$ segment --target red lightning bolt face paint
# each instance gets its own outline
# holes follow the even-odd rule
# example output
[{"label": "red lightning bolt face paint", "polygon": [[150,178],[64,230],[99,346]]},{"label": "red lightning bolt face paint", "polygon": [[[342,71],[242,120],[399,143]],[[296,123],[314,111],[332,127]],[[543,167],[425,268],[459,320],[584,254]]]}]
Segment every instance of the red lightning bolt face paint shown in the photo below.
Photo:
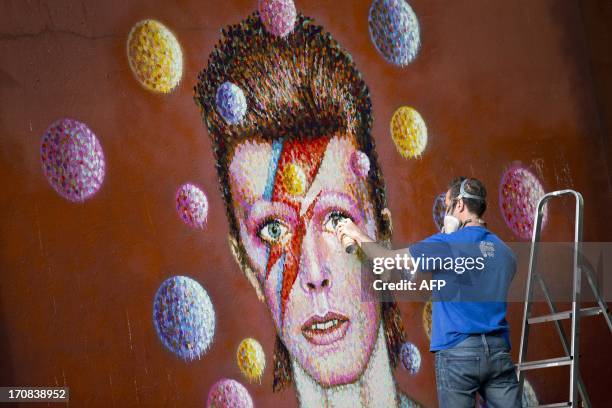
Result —
[{"label": "red lightning bolt face paint", "polygon": [[[281,202],[293,207],[297,213],[301,214],[301,199],[316,176],[329,142],[329,137],[321,137],[306,141],[288,140],[284,145],[279,160],[274,180],[274,187],[272,195],[272,201]],[[282,321],[289,294],[298,276],[302,242],[306,231],[306,225],[312,216],[312,209],[317,200],[313,200],[309,207],[299,219],[289,242],[284,246],[276,243],[270,247],[269,256],[266,268],[266,280],[272,268],[284,253],[285,257],[284,267],[282,276],[280,313]],[[297,168],[300,174],[295,173]]]}]

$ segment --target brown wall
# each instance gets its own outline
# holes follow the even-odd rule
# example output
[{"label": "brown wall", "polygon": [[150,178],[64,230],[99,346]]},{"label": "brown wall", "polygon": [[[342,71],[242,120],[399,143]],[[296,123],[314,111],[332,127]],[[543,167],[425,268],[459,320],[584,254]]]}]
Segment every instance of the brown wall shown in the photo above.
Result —
[{"label": "brown wall", "polygon": [[[244,336],[260,339],[271,367],[274,335],[271,319],[232,260],[225,239],[228,229],[218,188],[209,140],[191,96],[197,73],[204,66],[221,27],[238,21],[256,8],[256,1],[108,1],[4,2],[0,4],[0,163],[2,219],[0,226],[0,385],[69,385],[74,406],[116,406],[151,405],[202,406],[210,385],[222,376],[243,380],[234,361],[235,347]],[[404,244],[435,232],[431,217],[432,198],[444,189],[450,177],[460,174],[481,178],[490,189],[489,227],[507,241],[515,240],[498,212],[497,189],[501,174],[510,162],[517,160],[536,171],[547,191],[570,186],[585,195],[585,239],[611,241],[610,149],[606,129],[610,129],[609,39],[596,34],[610,29],[610,8],[563,1],[410,1],[421,24],[422,50],[414,63],[402,69],[392,67],[378,55],[369,38],[367,23],[369,0],[297,1],[298,10],[317,19],[353,56],[371,90],[375,116],[374,131],[389,191],[389,203],[395,219],[395,243]],[[107,159],[107,175],[100,193],[84,204],[72,204],[55,194],[42,174],[40,160],[40,138],[49,124],[60,117],[72,117],[87,123],[99,138]],[[201,360],[186,364],[163,348],[151,321],[153,295],[164,278],[182,273],[196,278],[209,291],[219,318],[213,348]],[[144,18],[157,18],[175,32],[185,55],[183,80],[174,93],[162,96],[149,93],[136,82],[126,60],[125,41],[132,24]],[[600,318],[582,324],[582,373],[595,407],[608,405],[605,385],[612,376],[609,336]],[[410,340],[418,345],[424,356],[422,371],[414,377],[399,369],[400,388],[429,406],[436,406],[433,361],[421,323],[422,304],[401,304]],[[413,105],[427,121],[430,139],[422,159],[404,160],[396,152],[387,130],[391,114],[401,105]],[[177,217],[173,201],[177,186],[190,180],[205,188],[210,204],[209,223],[204,231],[189,230]],[[566,369],[528,376],[542,401],[556,402],[566,399]],[[295,401],[293,391],[271,394],[271,370],[267,369],[261,384],[246,384],[257,406],[284,406]],[[572,237],[567,213],[573,208],[568,202],[553,205],[546,239],[559,241]],[[531,339],[535,357],[561,355],[561,348],[552,328]],[[521,304],[512,304],[510,317],[513,344],[518,346]]]}]

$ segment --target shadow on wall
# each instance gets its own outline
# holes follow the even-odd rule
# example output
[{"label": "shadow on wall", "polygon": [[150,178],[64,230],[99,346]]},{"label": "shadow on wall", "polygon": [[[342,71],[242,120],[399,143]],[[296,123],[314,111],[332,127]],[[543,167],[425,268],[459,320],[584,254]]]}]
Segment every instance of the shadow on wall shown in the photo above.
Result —
[{"label": "shadow on wall", "polygon": [[13,374],[14,372],[12,359],[10,358],[11,354],[9,344],[9,339],[7,326],[5,322],[3,302],[1,295],[2,291],[0,286],[0,356],[3,356],[2,367],[0,370],[0,386],[6,386],[13,385]]},{"label": "shadow on wall", "polygon": [[[585,10],[588,6],[581,3],[591,3],[589,7],[597,7],[603,14],[606,2],[597,0],[590,2],[577,2],[569,7],[558,2],[550,3],[550,14],[557,28],[558,43],[569,69],[567,80],[569,81],[571,100],[575,100],[576,114],[580,119],[579,123],[586,123],[588,133],[595,135],[594,139],[599,141],[585,147],[590,150],[585,150],[581,159],[585,161],[598,156],[605,168],[609,167],[608,159],[609,147],[607,147],[605,106],[601,97],[601,88],[597,74],[602,67],[593,60],[595,56],[589,53],[589,32],[590,26],[601,24],[602,18],[595,21],[585,20]],[[556,159],[553,163],[554,176],[560,186],[567,186],[574,189],[574,181],[576,170],[574,165],[574,175],[571,174],[569,160],[577,156],[577,152],[568,151],[566,146],[559,144],[555,146]],[[601,177],[601,181],[611,187],[610,170],[595,176]],[[571,119],[561,116],[556,119],[560,122],[558,128],[571,126]],[[597,38],[604,44],[605,40]]]}]

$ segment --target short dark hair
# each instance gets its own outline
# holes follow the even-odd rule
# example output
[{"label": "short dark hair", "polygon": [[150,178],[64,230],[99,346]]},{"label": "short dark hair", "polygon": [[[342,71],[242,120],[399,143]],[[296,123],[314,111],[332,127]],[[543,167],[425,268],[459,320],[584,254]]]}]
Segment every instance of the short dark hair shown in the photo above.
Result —
[{"label": "short dark hair", "polygon": [[460,176],[452,180],[449,185],[449,188],[451,192],[451,198],[456,198],[460,193],[460,188],[463,181],[467,180],[464,187],[465,192],[482,198],[482,200],[467,198],[463,198],[463,201],[469,211],[480,217],[485,213],[487,207],[486,198],[487,193],[484,185],[480,180],[473,178],[468,178]]}]

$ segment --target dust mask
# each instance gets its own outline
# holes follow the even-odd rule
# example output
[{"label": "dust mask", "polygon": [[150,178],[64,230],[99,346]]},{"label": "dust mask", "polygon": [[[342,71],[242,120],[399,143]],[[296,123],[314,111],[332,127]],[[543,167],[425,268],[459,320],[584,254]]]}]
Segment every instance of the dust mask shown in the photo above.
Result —
[{"label": "dust mask", "polygon": [[460,220],[456,217],[452,215],[445,215],[444,220],[444,224],[442,230],[443,233],[449,234],[454,232],[458,230],[460,226]]}]

